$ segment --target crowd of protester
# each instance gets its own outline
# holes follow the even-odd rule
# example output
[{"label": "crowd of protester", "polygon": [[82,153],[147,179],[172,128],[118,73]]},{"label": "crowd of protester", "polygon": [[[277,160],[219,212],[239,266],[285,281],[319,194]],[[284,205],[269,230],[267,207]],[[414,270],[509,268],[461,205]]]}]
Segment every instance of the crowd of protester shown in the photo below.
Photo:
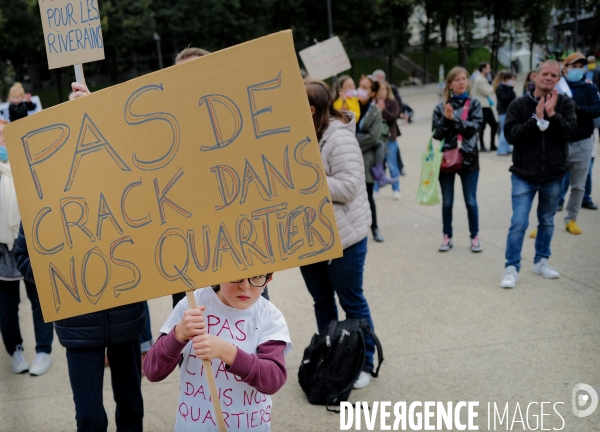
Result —
[{"label": "crowd of protester", "polygon": [[[180,365],[182,370],[180,404],[188,399],[183,374],[192,359],[222,360],[228,372],[238,377],[230,386],[236,393],[257,389],[267,396],[277,392],[287,380],[285,356],[292,347],[287,325],[280,311],[268,300],[267,285],[274,275],[270,274],[239,280],[195,292],[195,302],[203,306],[193,308],[183,294],[173,296],[173,311],[154,340],[146,301],[44,324],[17,203],[2,132],[6,121],[0,121],[0,328],[13,373],[45,374],[52,365],[51,351],[54,332],[65,349],[78,430],[106,430],[109,422],[103,405],[102,384],[105,366],[110,366],[118,430],[139,431],[143,426],[142,370],[150,381],[161,381]],[[527,76],[522,92],[515,92],[516,73],[505,70],[493,74],[488,63],[482,63],[471,76],[462,66],[451,69],[445,79],[442,101],[433,109],[432,128],[434,138],[444,142],[442,153],[461,160],[442,167],[439,178],[442,201],[442,241],[438,250],[447,253],[453,246],[452,226],[455,178],[460,177],[468,218],[471,252],[481,252],[477,190],[480,168],[480,152],[497,151],[498,156],[512,155],[511,177],[512,217],[507,235],[505,268],[500,287],[515,288],[521,266],[521,253],[534,197],[538,194],[537,227],[530,235],[536,239],[533,272],[551,280],[561,275],[549,265],[555,213],[562,210],[570,186],[564,221],[568,233],[582,234],[576,219],[581,208],[598,209],[591,199],[592,171],[598,138],[600,72],[595,67],[595,59],[575,52],[561,62],[546,60]],[[401,199],[400,177],[406,175],[400,149],[401,129],[410,122],[414,110],[403,103],[397,87],[387,82],[385,72],[378,70],[358,80],[358,87],[350,76],[340,76],[332,89],[324,82],[306,77],[304,82],[344,253],[340,258],[299,268],[313,300],[318,331],[323,331],[332,320],[338,320],[337,298],[347,318],[361,318],[373,329],[373,319],[362,286],[369,230],[376,243],[385,241],[377,222],[376,198],[380,189],[391,184],[394,198]],[[204,311],[222,310],[231,323],[243,318],[261,330],[244,342],[206,333]],[[37,352],[31,366],[25,357],[18,316],[21,279],[32,307]],[[17,121],[35,107],[18,83],[9,91],[10,121]],[[353,387],[365,388],[373,377],[375,344],[367,336],[365,365]],[[189,47],[177,56],[176,65],[208,55],[208,51]],[[90,94],[85,85],[73,82],[70,100]],[[491,129],[489,149],[484,144],[486,125]],[[178,415],[176,429],[185,430],[185,423]],[[270,395],[260,405],[270,406]],[[211,409],[208,401],[202,409]]]}]

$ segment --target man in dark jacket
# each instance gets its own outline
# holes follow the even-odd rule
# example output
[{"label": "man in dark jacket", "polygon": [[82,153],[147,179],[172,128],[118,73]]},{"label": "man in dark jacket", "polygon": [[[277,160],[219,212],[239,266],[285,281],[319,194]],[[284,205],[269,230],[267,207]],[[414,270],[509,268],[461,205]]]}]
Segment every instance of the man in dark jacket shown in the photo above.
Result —
[{"label": "man in dark jacket", "polygon": [[[141,388],[141,363],[140,336],[144,329],[146,317],[143,302],[110,309],[61,320],[55,322],[55,329],[60,342],[66,349],[69,376],[75,404],[77,431],[107,431],[108,421],[103,404],[103,385],[105,354],[107,354],[111,371],[111,378],[116,409],[115,419],[118,431],[138,432],[143,430],[143,402]],[[18,268],[25,280],[35,283],[22,224],[15,248],[15,256]]]},{"label": "man in dark jacket", "polygon": [[581,234],[582,230],[576,223],[577,216],[582,206],[588,174],[590,169],[591,157],[594,144],[594,118],[600,117],[600,98],[597,87],[593,84],[586,82],[587,60],[581,52],[576,52],[565,58],[563,72],[573,100],[577,106],[576,111],[578,123],[578,131],[569,146],[569,152],[568,163],[570,167],[569,172],[563,183],[563,192],[559,204],[559,210],[562,210],[562,203],[569,185],[572,187],[566,210],[567,214],[564,219],[567,231],[573,234]]},{"label": "man in dark jacket", "polygon": [[507,140],[513,145],[513,164],[511,168],[512,196],[513,213],[507,241],[505,272],[500,286],[504,288],[515,288],[518,279],[524,235],[528,225],[529,215],[535,195],[538,194],[538,224],[533,271],[547,278],[558,278],[560,274],[549,266],[548,259],[551,255],[550,248],[554,228],[553,219],[562,186],[562,180],[567,171],[568,143],[573,140],[577,131],[576,105],[570,98],[560,95],[554,88],[560,79],[561,67],[558,62],[550,60],[543,63],[538,67],[534,91],[514,100],[508,108],[504,132]]}]

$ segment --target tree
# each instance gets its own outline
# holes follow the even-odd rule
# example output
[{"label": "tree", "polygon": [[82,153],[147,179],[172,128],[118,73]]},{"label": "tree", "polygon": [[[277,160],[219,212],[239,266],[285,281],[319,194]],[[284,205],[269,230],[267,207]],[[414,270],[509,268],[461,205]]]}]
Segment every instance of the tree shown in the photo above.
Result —
[{"label": "tree", "polygon": [[529,0],[527,9],[525,8],[523,20],[523,25],[529,36],[530,62],[530,70],[534,68],[533,61],[533,52],[534,44],[546,45],[547,39],[547,35],[551,22],[551,15],[553,6],[552,2],[541,0]]}]

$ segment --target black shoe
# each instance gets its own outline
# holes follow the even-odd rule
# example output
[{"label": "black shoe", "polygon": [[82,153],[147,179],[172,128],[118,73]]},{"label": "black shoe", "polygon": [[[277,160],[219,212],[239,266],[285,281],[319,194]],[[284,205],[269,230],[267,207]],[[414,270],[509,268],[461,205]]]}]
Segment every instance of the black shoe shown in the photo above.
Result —
[{"label": "black shoe", "polygon": [[372,231],[373,237],[376,242],[383,242],[384,240],[384,239],[377,228],[373,228]]},{"label": "black shoe", "polygon": [[582,208],[586,208],[592,210],[597,210],[598,208],[598,206],[592,201],[587,201],[589,202],[582,203]]},{"label": "black shoe", "polygon": [[557,211],[561,211],[563,210],[564,202],[559,202],[557,207]]},{"label": "black shoe", "polygon": [[494,152],[492,151],[497,151],[497,147],[495,146],[491,146],[490,151]]},{"label": "black shoe", "polygon": [[483,153],[486,153],[490,151],[485,147],[481,147],[481,150],[479,150]]}]

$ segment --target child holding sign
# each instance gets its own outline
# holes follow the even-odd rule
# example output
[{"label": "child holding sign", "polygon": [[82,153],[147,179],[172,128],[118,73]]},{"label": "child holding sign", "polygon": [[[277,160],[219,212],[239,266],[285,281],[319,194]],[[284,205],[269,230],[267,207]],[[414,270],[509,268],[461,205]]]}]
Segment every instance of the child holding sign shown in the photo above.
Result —
[{"label": "child holding sign", "polygon": [[237,430],[270,431],[272,401],[270,396],[279,390],[286,382],[287,374],[284,357],[292,348],[287,324],[281,312],[270,302],[261,296],[264,286],[271,280],[272,274],[267,274],[221,284],[212,288],[200,289],[194,292],[196,303],[202,306],[190,310],[187,297],[179,302],[161,329],[160,336],[147,355],[143,365],[145,374],[150,381],[160,381],[167,377],[181,360],[180,377],[180,393],[175,431],[217,430],[217,420],[214,414],[205,370],[202,365],[202,360],[211,360],[213,371],[226,425],[229,431]]}]

